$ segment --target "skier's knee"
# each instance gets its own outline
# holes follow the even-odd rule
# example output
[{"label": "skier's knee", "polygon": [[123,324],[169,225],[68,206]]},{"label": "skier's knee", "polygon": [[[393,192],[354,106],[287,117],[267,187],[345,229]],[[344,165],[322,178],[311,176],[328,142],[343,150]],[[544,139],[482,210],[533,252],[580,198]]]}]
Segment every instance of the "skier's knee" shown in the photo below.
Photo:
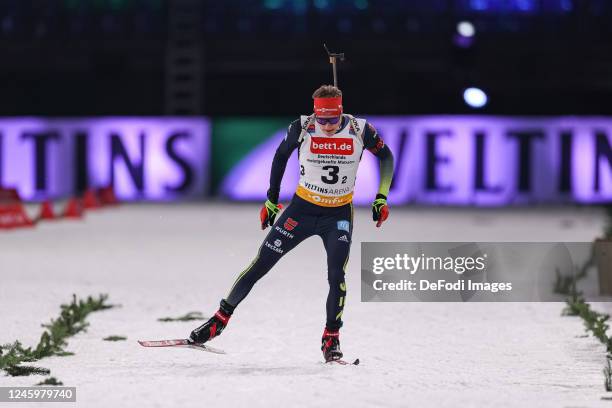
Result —
[{"label": "skier's knee", "polygon": [[328,282],[330,286],[330,288],[339,290],[342,292],[346,292],[346,285],[343,273],[339,277],[338,274],[329,274],[328,277]]}]

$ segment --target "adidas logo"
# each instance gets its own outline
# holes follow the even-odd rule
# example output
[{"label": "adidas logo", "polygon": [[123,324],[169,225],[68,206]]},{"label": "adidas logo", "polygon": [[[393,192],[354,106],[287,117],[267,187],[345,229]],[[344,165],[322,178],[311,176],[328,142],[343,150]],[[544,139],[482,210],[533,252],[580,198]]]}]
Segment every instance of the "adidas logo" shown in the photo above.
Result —
[{"label": "adidas logo", "polygon": [[344,235],[340,237],[337,239],[340,241],[346,242],[350,242],[349,241],[346,235]]}]

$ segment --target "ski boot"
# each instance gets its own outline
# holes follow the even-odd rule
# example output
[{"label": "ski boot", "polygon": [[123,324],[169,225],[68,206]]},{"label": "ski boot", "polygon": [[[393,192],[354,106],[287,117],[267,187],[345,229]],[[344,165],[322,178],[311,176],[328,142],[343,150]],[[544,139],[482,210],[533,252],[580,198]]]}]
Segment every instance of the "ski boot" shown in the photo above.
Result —
[{"label": "ski boot", "polygon": [[339,335],[339,330],[333,331],[325,328],[322,338],[322,344],[321,348],[325,361],[328,362],[341,359],[344,356],[340,348]]},{"label": "ski boot", "polygon": [[198,344],[202,344],[221,334],[225,328],[235,308],[224,300],[221,300],[219,311],[205,323],[192,331],[189,337],[189,340]]}]

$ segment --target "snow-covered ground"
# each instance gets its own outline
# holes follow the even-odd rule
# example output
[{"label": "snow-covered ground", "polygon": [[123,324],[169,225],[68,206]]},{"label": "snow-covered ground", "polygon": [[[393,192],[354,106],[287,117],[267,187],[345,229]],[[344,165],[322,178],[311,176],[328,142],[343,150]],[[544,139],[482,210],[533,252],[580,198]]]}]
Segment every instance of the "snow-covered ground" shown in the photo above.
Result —
[{"label": "snow-covered ground", "polygon": [[[39,325],[58,315],[60,304],[69,301],[73,292],[80,296],[105,293],[122,307],[89,315],[90,329],[70,339],[67,349],[75,356],[48,358],[38,362],[66,385],[77,387],[77,405],[87,407],[180,407],[373,406],[465,407],[474,406],[517,407],[608,406],[603,388],[604,347],[594,338],[583,338],[583,324],[578,318],[561,317],[561,303],[360,303],[360,241],[590,241],[602,231],[603,215],[596,209],[469,210],[465,209],[393,209],[389,222],[379,231],[372,225],[369,209],[357,209],[352,254],[347,273],[348,299],[341,339],[346,358],[361,358],[361,366],[327,366],[321,363],[320,343],[327,291],[324,252],[320,238],[311,238],[285,257],[255,288],[237,310],[225,333],[211,344],[229,351],[225,356],[185,349],[145,349],[136,344],[137,339],[182,338],[199,322],[160,323],[156,318],[181,315],[194,310],[211,315],[241,269],[250,262],[265,234],[258,228],[258,206],[215,203],[198,205],[129,205],[88,214],[85,221],[47,222],[33,229],[0,234],[0,344],[19,339],[26,345],[35,345],[43,329]],[[33,385],[43,377],[0,377],[0,385]],[[126,342],[106,342],[101,339],[110,335],[128,336]]]}]

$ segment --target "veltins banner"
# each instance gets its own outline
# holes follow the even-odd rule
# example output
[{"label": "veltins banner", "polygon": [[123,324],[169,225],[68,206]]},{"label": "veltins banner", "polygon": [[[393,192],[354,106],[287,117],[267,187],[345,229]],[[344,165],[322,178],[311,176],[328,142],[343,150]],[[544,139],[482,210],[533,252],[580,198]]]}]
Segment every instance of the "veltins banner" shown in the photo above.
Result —
[{"label": "veltins banner", "polygon": [[0,185],[16,187],[23,199],[32,200],[66,197],[88,186],[99,187],[113,184],[118,197],[123,200],[168,200],[203,197],[207,191],[210,147],[209,122],[201,118],[123,118],[67,119],[11,118],[0,120]]},{"label": "veltins banner", "polygon": [[[377,129],[393,152],[396,172],[389,199],[392,204],[416,203],[421,204],[493,206],[541,203],[602,203],[612,201],[612,118],[526,118],[477,116],[372,117],[366,117]],[[221,191],[226,197],[239,200],[264,200],[268,186],[271,162],[276,148],[285,135],[286,129],[280,128],[241,160],[223,179]],[[377,161],[370,153],[365,152],[359,169],[354,199],[357,204],[369,204],[376,194],[379,175]],[[281,199],[288,200],[295,190],[298,178],[297,154],[293,154],[288,164],[282,186]]]}]

